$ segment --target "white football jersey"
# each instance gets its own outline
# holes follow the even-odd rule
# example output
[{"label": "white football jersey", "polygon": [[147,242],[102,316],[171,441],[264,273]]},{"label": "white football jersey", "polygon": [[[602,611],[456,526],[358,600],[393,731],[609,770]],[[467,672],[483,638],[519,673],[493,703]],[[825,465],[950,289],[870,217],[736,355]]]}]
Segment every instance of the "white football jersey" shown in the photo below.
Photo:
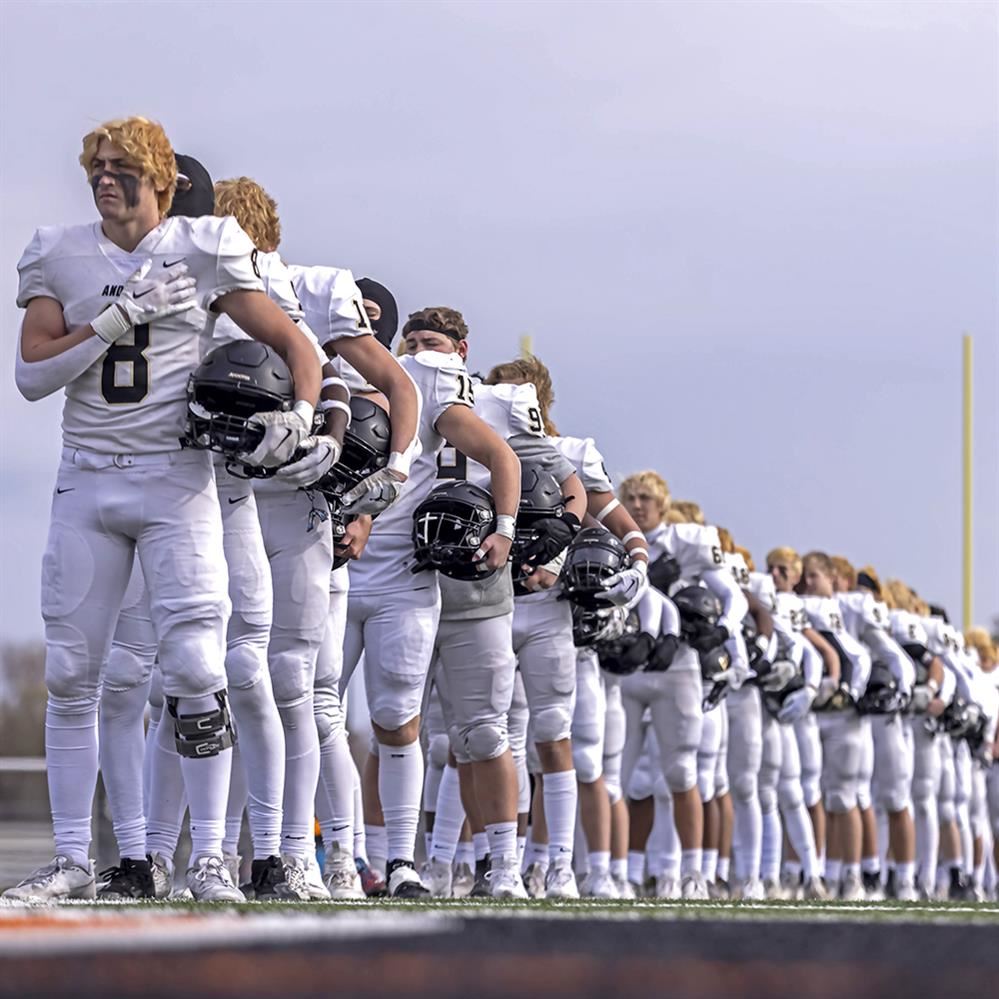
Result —
[{"label": "white football jersey", "polygon": [[685,523],[666,526],[662,524],[646,535],[649,546],[649,560],[654,561],[663,554],[671,555],[679,565],[681,578],[677,585],[687,585],[698,581],[704,573],[721,569],[725,564],[719,536],[716,527]]},{"label": "white football jersey", "polygon": [[750,585],[750,575],[748,567],[743,556],[737,552],[723,553],[724,561],[725,566],[730,570],[737,585],[742,589],[748,589]]},{"label": "white football jersey", "polygon": [[806,627],[811,627],[802,598],[794,592],[776,592],[775,618],[783,619],[794,632],[802,632]]},{"label": "white football jersey", "polygon": [[858,590],[836,593],[845,629],[855,638],[862,639],[866,630],[870,628],[885,630],[888,623],[882,608],[871,592]]},{"label": "white football jersey", "polygon": [[[904,610],[891,610],[890,615],[890,632],[893,638],[901,644],[918,644],[930,648],[930,639],[921,619],[916,615]],[[936,654],[941,650],[930,649]]]},{"label": "white football jersey", "polygon": [[836,597],[805,596],[803,599],[804,607],[812,626],[818,631],[827,635],[831,634],[842,651],[852,664],[851,690],[854,698],[859,698],[866,688],[871,668],[871,656],[861,643],[849,633],[846,628],[840,603]]},{"label": "white football jersey", "polygon": [[747,589],[755,595],[765,609],[769,611],[772,616],[776,614],[777,604],[777,595],[772,576],[768,573],[750,571]]},{"label": "white football jersey", "polygon": [[565,437],[551,437],[551,441],[576,468],[577,473],[587,493],[614,493],[613,485],[607,471],[603,457],[592,438]]},{"label": "white football jersey", "polygon": [[304,313],[305,320],[322,346],[342,338],[373,334],[363,303],[362,295],[350,271],[346,269],[324,266],[287,265],[294,291]]},{"label": "white football jersey", "polygon": [[63,414],[63,440],[66,445],[103,453],[143,453],[176,450],[186,422],[186,389],[189,376],[212,345],[207,310],[220,297],[234,290],[263,290],[263,283],[253,261],[254,245],[233,217],[165,218],[129,253],[106,238],[100,224],[44,227],[36,231],[18,266],[20,282],[16,304],[23,308],[35,297],[48,297],[60,302],[68,329],[91,323],[122,291],[125,280],[149,258],[157,270],[183,260],[196,283],[198,307],[151,324],[140,324],[110,347],[98,361],[66,386]]},{"label": "white football jersey", "polygon": [[455,405],[473,406],[471,379],[459,355],[424,351],[397,359],[414,381],[421,399],[417,452],[413,457],[408,478],[397,501],[375,519],[369,541],[362,559],[350,563],[351,590],[356,593],[390,592],[418,586],[420,577],[412,575],[409,570],[413,560],[412,535],[414,511],[436,484],[438,454],[445,442],[436,428],[437,421],[448,408]]}]

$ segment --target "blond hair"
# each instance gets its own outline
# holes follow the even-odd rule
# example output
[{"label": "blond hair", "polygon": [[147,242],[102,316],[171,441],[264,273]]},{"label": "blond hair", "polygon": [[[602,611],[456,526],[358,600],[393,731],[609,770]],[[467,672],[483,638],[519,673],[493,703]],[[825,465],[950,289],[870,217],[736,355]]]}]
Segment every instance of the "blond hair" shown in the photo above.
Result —
[{"label": "blond hair", "polygon": [[671,500],[671,508],[676,507],[680,509],[684,515],[686,521],[697,524],[701,526],[705,526],[706,522],[702,509],[699,504],[694,501],[684,500]]},{"label": "blond hair", "polygon": [[817,550],[813,550],[802,557],[802,565],[804,570],[811,566],[815,567],[821,572],[831,578],[835,571],[835,567],[832,558],[825,553]]},{"label": "blond hair", "polygon": [[234,216],[259,251],[272,252],[277,250],[281,239],[281,230],[276,201],[253,179],[244,176],[217,181],[214,186],[216,216]]},{"label": "blond hair", "polygon": [[725,528],[720,526],[716,528],[720,539],[722,551],[728,554],[734,553],[736,549],[731,533]]},{"label": "blond hair", "polygon": [[776,566],[784,566],[799,574],[803,571],[803,565],[802,560],[796,550],[790,547],[785,546],[775,548],[768,552],[766,558],[766,563],[768,570],[772,570]]},{"label": "blond hair", "polygon": [[849,560],[842,556],[832,556],[831,559],[835,573],[842,581],[847,591],[854,591],[857,587],[857,572],[855,568]]},{"label": "blond hair", "polygon": [[887,579],[882,589],[883,593],[887,594],[890,599],[889,605],[896,609],[913,612],[915,611],[915,597],[908,586],[899,579]]},{"label": "blond hair", "polygon": [[741,555],[746,564],[747,568],[752,572],[756,571],[755,562],[752,555],[748,549],[739,545],[735,545],[734,549],[737,554]]},{"label": "blond hair", "polygon": [[558,436],[558,431],[550,416],[550,410],[555,400],[553,385],[550,372],[547,366],[532,353],[525,357],[512,361],[495,365],[482,381],[487,385],[494,385],[498,383],[523,382],[533,384],[537,393],[545,433],[549,436]]},{"label": "blond hair", "polygon": [[980,661],[983,666],[993,665],[999,657],[999,652],[994,641],[987,631],[981,627],[973,627],[964,633],[966,644],[978,652]]},{"label": "blond hair", "polygon": [[687,516],[682,510],[678,509],[672,505],[666,511],[664,519],[664,523],[670,525],[690,523]]},{"label": "blond hair", "polygon": [[160,217],[164,217],[172,204],[177,182],[177,167],[173,149],[162,125],[140,116],[130,117],[107,121],[84,136],[79,161],[89,177],[91,173],[91,165],[101,141],[106,140],[125,153],[131,165],[140,171],[141,175],[149,179],[155,191]]},{"label": "blond hair", "polygon": [[628,476],[621,483],[618,489],[618,497],[622,500],[630,494],[644,490],[651,494],[658,502],[662,516],[665,517],[666,513],[670,506],[670,492],[666,482],[655,470],[644,470]]}]

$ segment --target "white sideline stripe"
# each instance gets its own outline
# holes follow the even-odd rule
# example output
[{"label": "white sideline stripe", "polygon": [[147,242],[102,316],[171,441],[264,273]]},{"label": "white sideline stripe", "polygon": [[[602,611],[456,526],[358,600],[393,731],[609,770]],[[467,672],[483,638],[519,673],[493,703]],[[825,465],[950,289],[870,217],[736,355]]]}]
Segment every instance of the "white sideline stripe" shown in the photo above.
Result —
[{"label": "white sideline stripe", "polygon": [[[74,918],[66,918],[66,933],[52,926],[6,928],[0,912],[0,957],[141,951],[148,952],[226,948],[243,948],[264,944],[291,944],[319,940],[348,940],[390,936],[395,937],[433,935],[460,929],[460,922],[442,913],[423,913],[424,918],[417,921],[398,913],[343,913],[333,918],[305,913],[272,913],[256,915],[178,913],[176,919],[170,914],[113,913],[108,916],[90,909],[76,916],[108,921],[106,926],[92,925],[73,929]],[[45,916],[51,918],[56,911],[44,909]],[[57,910],[61,917],[65,910]]]}]

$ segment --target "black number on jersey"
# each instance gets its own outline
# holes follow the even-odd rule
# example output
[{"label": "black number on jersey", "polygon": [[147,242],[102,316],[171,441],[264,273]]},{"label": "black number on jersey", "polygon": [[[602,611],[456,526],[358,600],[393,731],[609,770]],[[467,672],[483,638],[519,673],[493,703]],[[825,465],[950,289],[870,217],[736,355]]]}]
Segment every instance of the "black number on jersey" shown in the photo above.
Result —
[{"label": "black number on jersey", "polygon": [[544,424],[541,412],[538,407],[532,405],[528,407],[528,411],[529,431],[533,434],[542,435],[544,431]]},{"label": "black number on jersey", "polygon": [[711,552],[712,560],[715,565],[722,565],[724,560],[721,549],[717,546],[711,546]]},{"label": "black number on jersey", "polygon": [[834,632],[839,632],[843,630],[843,622],[841,616],[835,612],[830,612],[829,616],[830,630]]},{"label": "black number on jersey", "polygon": [[352,301],[358,316],[358,328],[372,333],[369,319],[361,301],[354,297]]},{"label": "black number on jersey", "polygon": [[258,251],[255,247],[251,252],[250,258],[253,271],[257,278],[261,278],[257,260],[258,258]]},{"label": "black number on jersey", "polygon": [[456,397],[461,402],[474,407],[474,396],[473,383],[468,375],[459,373],[455,375],[457,382]]},{"label": "black number on jersey", "polygon": [[[101,387],[104,398],[110,404],[133,404],[141,401],[147,395],[149,387],[149,368],[148,361],[144,354],[150,343],[150,324],[141,324],[134,327],[134,344],[128,345],[117,342],[108,347],[102,367],[101,378]],[[117,375],[119,371],[119,365],[129,365],[131,376],[130,384],[118,384]]]},{"label": "black number on jersey", "polygon": [[446,444],[438,455],[438,479],[466,480],[467,476],[467,457],[457,449],[452,446]]}]

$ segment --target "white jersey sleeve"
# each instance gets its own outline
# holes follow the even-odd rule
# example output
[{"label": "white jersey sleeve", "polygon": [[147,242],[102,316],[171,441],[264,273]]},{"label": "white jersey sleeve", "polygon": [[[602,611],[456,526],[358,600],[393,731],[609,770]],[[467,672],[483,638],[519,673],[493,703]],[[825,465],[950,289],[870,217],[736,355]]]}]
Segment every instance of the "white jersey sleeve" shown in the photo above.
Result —
[{"label": "white jersey sleeve", "polygon": [[264,290],[252,260],[253,246],[233,218],[165,218],[128,253],[106,238],[99,224],[40,229],[22,258],[18,301],[24,305],[41,294],[59,301],[68,329],[88,324],[122,293],[125,280],[148,259],[156,270],[183,261],[196,284],[195,294],[201,306],[149,324],[140,324],[107,349],[93,365],[66,386],[62,436],[66,445],[111,454],[160,452],[177,449],[185,424],[187,379],[211,345],[207,308],[220,297],[235,290]]},{"label": "white jersey sleeve", "polygon": [[288,265],[294,289],[305,315],[305,319],[321,345],[345,338],[373,334],[363,303],[362,295],[350,271],[345,269],[323,266]]},{"label": "white jersey sleeve", "polygon": [[590,493],[613,493],[614,487],[606,468],[604,459],[592,438],[564,437],[556,437],[551,440],[574,465],[586,491]]},{"label": "white jersey sleeve", "polygon": [[723,553],[726,567],[730,570],[736,583],[741,589],[748,590],[750,586],[750,574],[747,565],[743,556],[736,552],[731,553]]},{"label": "white jersey sleeve", "polygon": [[777,596],[773,579],[770,574],[756,571],[751,571],[749,577],[748,590],[755,595],[760,602],[772,615],[776,615],[777,601]]},{"label": "white jersey sleeve", "polygon": [[404,356],[400,360],[403,368],[410,372],[422,395],[423,418],[436,431],[437,422],[447,409],[457,404],[474,409],[475,399],[472,381],[458,353],[447,354],[431,351],[423,351],[417,354]]},{"label": "white jersey sleeve", "polygon": [[536,390],[533,384],[508,384],[486,385],[478,382],[474,387],[475,408],[477,415],[505,440],[522,435],[545,437],[545,432]]},{"label": "white jersey sleeve", "polygon": [[[675,558],[680,568],[682,578],[691,582],[696,581],[704,573],[722,569],[725,565],[725,558],[716,527],[686,523],[667,526],[661,538],[664,550]],[[656,557],[650,547],[650,558]]]}]

